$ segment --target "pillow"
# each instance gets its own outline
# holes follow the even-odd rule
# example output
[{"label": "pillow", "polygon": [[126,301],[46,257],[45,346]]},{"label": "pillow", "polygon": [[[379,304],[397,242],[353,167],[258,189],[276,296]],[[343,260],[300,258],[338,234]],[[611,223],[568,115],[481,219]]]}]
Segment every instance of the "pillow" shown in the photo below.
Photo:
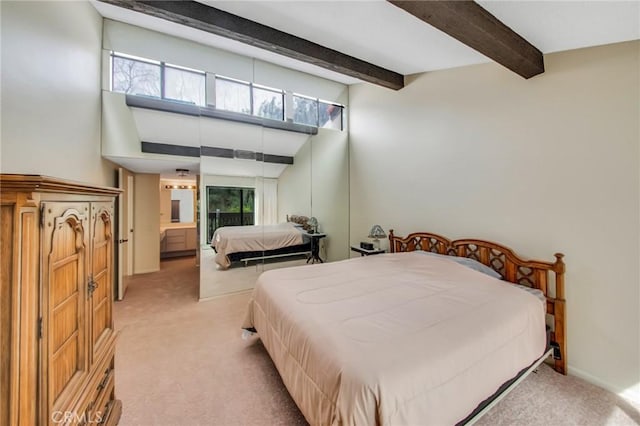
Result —
[{"label": "pillow", "polygon": [[[457,263],[469,268],[485,274],[498,279],[502,279],[502,276],[497,272],[491,268],[473,259],[463,257],[444,255],[425,251],[417,250],[417,252],[432,256],[447,258]],[[541,290],[518,284],[513,284],[517,288],[532,294],[542,302],[546,311],[546,298],[544,294]]]},{"label": "pillow", "polygon": [[446,258],[464,266],[477,271],[498,279],[502,279],[502,276],[497,272],[491,268],[473,259],[462,257],[445,255],[424,251],[416,251],[427,255]]},{"label": "pillow", "polygon": [[291,215],[287,217],[287,221],[290,222],[297,224],[305,230],[310,230],[311,226],[307,223],[309,219],[307,216]]},{"label": "pillow", "polygon": [[518,288],[531,294],[538,298],[544,305],[546,311],[546,298],[544,294],[541,290],[534,288],[518,284],[512,284],[515,285],[517,289]]}]

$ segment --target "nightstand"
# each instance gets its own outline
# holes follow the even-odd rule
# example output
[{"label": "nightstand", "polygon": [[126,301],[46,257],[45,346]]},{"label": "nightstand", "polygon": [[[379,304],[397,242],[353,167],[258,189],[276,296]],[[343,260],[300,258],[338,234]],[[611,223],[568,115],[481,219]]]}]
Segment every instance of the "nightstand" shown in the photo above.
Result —
[{"label": "nightstand", "polygon": [[366,256],[380,254],[387,252],[383,249],[374,249],[370,250],[362,248],[361,247],[356,245],[352,245],[351,248],[352,251],[357,252],[361,254],[361,256]]},{"label": "nightstand", "polygon": [[312,264],[317,262],[324,263],[322,259],[321,259],[319,255],[320,247],[320,239],[324,238],[328,235],[325,233],[309,233],[307,234],[311,239],[311,255],[307,258],[307,263],[311,262]]}]

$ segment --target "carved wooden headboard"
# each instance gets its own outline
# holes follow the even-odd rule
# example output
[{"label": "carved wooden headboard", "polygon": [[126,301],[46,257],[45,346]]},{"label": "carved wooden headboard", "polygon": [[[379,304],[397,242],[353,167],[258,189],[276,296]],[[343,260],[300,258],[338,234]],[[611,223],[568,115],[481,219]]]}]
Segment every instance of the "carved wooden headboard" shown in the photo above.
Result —
[{"label": "carved wooden headboard", "polygon": [[405,237],[394,236],[393,230],[389,230],[390,253],[420,250],[441,254],[470,258],[480,262],[498,272],[505,281],[539,289],[544,293],[547,301],[547,314],[553,316],[552,342],[560,349],[560,359],[555,359],[555,369],[562,374],[566,374],[566,362],[567,358],[566,339],[564,280],[565,265],[563,261],[564,254],[555,253],[556,262],[547,262],[522,259],[509,248],[497,243],[474,239],[465,239],[451,240],[436,234],[424,232],[414,232]]}]

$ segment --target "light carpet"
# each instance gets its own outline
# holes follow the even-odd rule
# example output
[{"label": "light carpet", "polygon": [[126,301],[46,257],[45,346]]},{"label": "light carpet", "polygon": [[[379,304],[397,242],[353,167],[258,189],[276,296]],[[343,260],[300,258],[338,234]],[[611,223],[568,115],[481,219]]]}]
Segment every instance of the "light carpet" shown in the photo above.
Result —
[{"label": "light carpet", "polygon": [[[241,340],[239,329],[250,293],[236,294],[198,303],[199,273],[193,258],[164,261],[160,272],[135,276],[128,279],[129,287],[124,301],[115,304],[116,327],[120,332],[116,355],[116,394],[123,402],[122,425],[306,425],[305,420],[290,397],[259,338]],[[640,425],[640,407],[600,388],[574,377],[559,375],[543,364],[476,424],[484,426],[497,425]]]}]

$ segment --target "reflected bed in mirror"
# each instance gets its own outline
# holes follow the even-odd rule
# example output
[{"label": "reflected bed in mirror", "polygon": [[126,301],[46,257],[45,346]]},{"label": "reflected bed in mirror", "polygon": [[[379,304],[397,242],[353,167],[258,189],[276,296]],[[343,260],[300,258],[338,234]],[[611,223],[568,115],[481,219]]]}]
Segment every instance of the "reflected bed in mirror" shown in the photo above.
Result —
[{"label": "reflected bed in mirror", "polygon": [[[225,123],[225,127],[234,132],[218,132],[212,145],[221,146],[264,154],[248,159],[236,156],[225,158],[208,155],[201,155],[200,208],[201,237],[200,288],[200,300],[251,290],[260,274],[267,270],[306,265],[311,246],[304,237],[296,247],[283,247],[284,252],[272,253],[286,256],[264,258],[263,230],[257,232],[260,244],[251,248],[245,248],[238,258],[227,250],[224,254],[218,255],[211,245],[216,230],[235,225],[255,229],[252,225],[276,226],[287,222],[287,214],[311,215],[311,141],[309,135],[265,129],[250,128],[245,125]],[[273,162],[280,155],[294,160],[286,162]],[[290,250],[300,255],[292,256]],[[216,263],[216,258],[222,265]]]},{"label": "reflected bed in mirror", "polygon": [[[267,270],[304,266],[313,267],[312,263],[338,261],[349,257],[348,199],[348,140],[346,132],[321,128],[316,136],[271,129],[261,129],[238,123],[227,123],[216,125],[215,137],[207,138],[206,144],[217,149],[201,148],[200,167],[200,241],[201,245],[200,280],[200,300],[251,290],[260,274]],[[310,234],[307,229],[299,230],[298,237],[302,236],[302,247],[275,247],[263,244],[265,229],[256,232],[255,228],[250,231],[257,235],[260,245],[231,250],[220,245],[224,232],[214,235],[219,228],[233,224],[242,226],[253,225],[278,226],[292,219],[292,215],[305,216],[299,224],[308,227],[309,218],[316,217],[318,222],[316,233]],[[236,155],[237,151],[250,151],[256,153],[256,157]],[[205,134],[214,122],[207,122],[201,130]],[[217,154],[223,154],[232,149],[234,154],[225,157]],[[289,250],[302,254],[296,258],[290,255]],[[289,161],[279,162],[285,156]]]},{"label": "reflected bed in mirror", "polygon": [[[250,261],[273,260],[286,259],[292,256],[311,255],[311,244],[312,240],[305,224],[290,221],[272,225],[240,226],[225,226],[217,228],[211,240],[211,247],[216,251],[215,260],[220,269],[227,269],[235,263],[242,263],[246,266]],[[299,216],[291,216],[302,221],[307,217]]]}]

